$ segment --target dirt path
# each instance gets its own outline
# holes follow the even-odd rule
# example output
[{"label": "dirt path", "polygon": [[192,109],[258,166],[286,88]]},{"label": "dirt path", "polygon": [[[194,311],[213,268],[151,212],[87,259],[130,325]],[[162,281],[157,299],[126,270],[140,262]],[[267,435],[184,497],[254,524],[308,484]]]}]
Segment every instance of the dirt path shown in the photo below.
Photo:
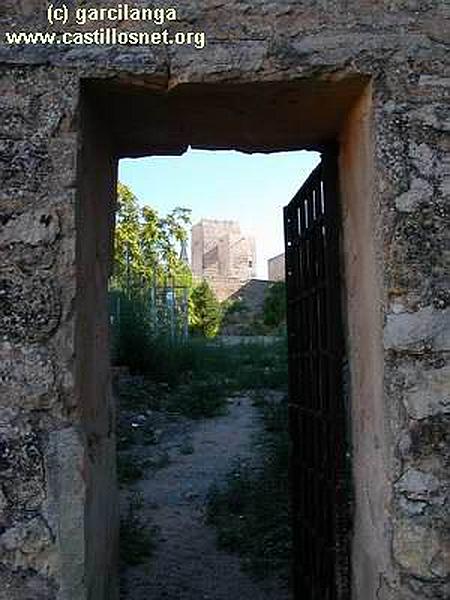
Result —
[{"label": "dirt path", "polygon": [[236,458],[251,460],[249,444],[252,435],[260,425],[257,411],[248,397],[230,399],[228,415],[195,422],[185,420],[162,434],[158,447],[168,454],[169,464],[140,481],[135,487],[142,492],[144,500],[143,516],[149,518],[159,529],[156,551],[148,563],[138,567],[127,568],[122,577],[124,593],[123,598],[129,600],[288,600],[288,593],[278,581],[256,582],[241,570],[239,558],[228,554],[216,548],[216,531],[206,524],[205,507],[208,489],[214,482],[222,480]]}]

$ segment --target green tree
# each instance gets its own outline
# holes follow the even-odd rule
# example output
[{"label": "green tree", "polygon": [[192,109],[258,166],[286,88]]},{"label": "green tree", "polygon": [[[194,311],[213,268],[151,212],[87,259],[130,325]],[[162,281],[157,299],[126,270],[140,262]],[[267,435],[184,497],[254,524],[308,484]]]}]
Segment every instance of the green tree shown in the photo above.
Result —
[{"label": "green tree", "polygon": [[206,337],[214,337],[217,333],[221,323],[222,313],[220,304],[211,288],[206,280],[202,280],[198,285],[193,288],[190,298],[190,320],[191,330],[200,334]]},{"label": "green tree", "polygon": [[147,205],[141,207],[138,200],[131,190],[120,182],[118,188],[116,223],[114,245],[114,268],[113,287],[130,292],[137,287],[141,288],[148,284],[162,285],[169,284],[189,287],[191,283],[191,273],[188,265],[180,259],[180,247],[187,240],[190,221],[190,210],[178,207],[162,218],[156,210]]}]

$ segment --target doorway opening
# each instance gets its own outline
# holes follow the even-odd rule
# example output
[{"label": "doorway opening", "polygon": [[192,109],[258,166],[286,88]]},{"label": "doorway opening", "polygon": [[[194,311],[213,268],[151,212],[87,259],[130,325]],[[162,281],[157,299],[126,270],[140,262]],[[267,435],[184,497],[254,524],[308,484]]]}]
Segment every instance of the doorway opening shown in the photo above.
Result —
[{"label": "doorway opening", "polygon": [[[114,443],[111,427],[112,402],[108,398],[108,370],[105,358],[108,353],[108,340],[100,328],[108,322],[107,300],[108,260],[111,252],[117,171],[117,160],[122,157],[181,155],[189,145],[203,149],[235,149],[247,152],[272,152],[305,149],[312,149],[324,152],[332,141],[340,141],[340,171],[353,161],[352,167],[340,184],[345,212],[364,223],[367,215],[364,205],[354,206],[367,182],[364,177],[352,178],[355,168],[365,167],[368,156],[364,153],[353,154],[350,147],[361,149],[368,143],[367,116],[368,95],[364,97],[365,81],[356,77],[337,81],[265,85],[231,86],[197,85],[183,86],[169,93],[150,90],[147,84],[90,82],[85,89],[82,115],[84,136],[80,161],[83,171],[79,197],[78,257],[79,271],[79,313],[81,317],[78,332],[78,384],[85,400],[86,429],[95,437],[107,436]],[[105,486],[96,485],[101,476],[108,478],[110,448],[93,448],[91,491],[87,508],[87,552],[90,569],[96,569],[95,546],[108,536],[105,530],[99,536],[99,529],[114,521],[114,510],[102,516],[102,523],[93,523],[105,506],[111,506]],[[362,248],[363,242],[344,221],[344,242],[351,248]],[[350,339],[368,327],[357,317],[348,326]],[[344,598],[337,581],[333,581],[327,592],[329,598]],[[352,381],[352,395],[368,385],[367,377],[362,381]],[[104,580],[92,577],[92,587],[108,585]],[[95,302],[101,309],[94,315],[87,309]],[[348,267],[354,270],[362,267],[357,261]],[[114,563],[114,553],[111,549],[111,556],[102,559]],[[99,377],[93,366],[100,367],[103,377]],[[321,587],[310,587],[316,596]],[[357,371],[359,365],[354,361],[351,368]],[[363,303],[371,303],[364,294]],[[359,301],[357,291],[352,301]],[[348,547],[345,558],[350,559]],[[335,562],[339,559],[335,548]],[[317,102],[318,97],[327,104]]]},{"label": "doorway opening", "polygon": [[[280,600],[288,597],[292,541],[288,505],[288,422],[286,308],[284,262],[283,207],[319,160],[319,154],[300,152],[249,155],[227,151],[188,151],[183,156],[125,160],[119,164],[119,201],[115,234],[115,265],[111,285],[116,394],[118,398],[118,468],[121,504],[121,577],[123,598],[139,598],[139,590],[152,597],[219,598],[255,596]],[[280,255],[283,261],[282,270],[276,268]]]}]

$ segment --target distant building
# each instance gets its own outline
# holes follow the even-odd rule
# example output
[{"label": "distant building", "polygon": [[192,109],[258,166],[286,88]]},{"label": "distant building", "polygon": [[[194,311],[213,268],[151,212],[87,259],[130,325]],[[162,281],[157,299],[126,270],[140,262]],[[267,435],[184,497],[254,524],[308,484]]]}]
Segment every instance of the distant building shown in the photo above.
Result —
[{"label": "distant building", "polygon": [[192,227],[191,236],[191,251],[192,257],[191,266],[194,276],[207,279],[220,301],[229,297],[256,275],[256,247],[254,238],[242,234],[239,223],[235,221],[226,221],[202,219],[199,223]]},{"label": "distant building", "polygon": [[273,282],[280,281],[285,281],[285,255],[286,254],[282,253],[268,260],[268,279]]}]

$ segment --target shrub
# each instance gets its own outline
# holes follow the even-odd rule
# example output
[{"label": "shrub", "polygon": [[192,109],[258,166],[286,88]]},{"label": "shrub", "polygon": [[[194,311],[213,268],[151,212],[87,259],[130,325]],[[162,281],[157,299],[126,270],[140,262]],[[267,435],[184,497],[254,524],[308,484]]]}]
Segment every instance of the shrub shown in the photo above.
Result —
[{"label": "shrub", "polygon": [[249,312],[250,308],[248,304],[244,299],[238,298],[239,299],[227,300],[222,303],[222,307],[224,318],[229,316],[238,315]]},{"label": "shrub", "polygon": [[144,477],[144,468],[141,461],[130,455],[121,453],[117,458],[117,477],[120,485],[126,485],[134,483],[138,481]]},{"label": "shrub", "polygon": [[263,308],[263,323],[269,327],[276,328],[286,321],[286,287],[284,282],[275,282],[270,285],[266,292]]},{"label": "shrub", "polygon": [[194,288],[191,293],[190,304],[190,323],[192,332],[200,334],[205,337],[210,338],[216,336],[222,320],[222,312],[220,304],[211,288],[206,280],[204,280]]}]

